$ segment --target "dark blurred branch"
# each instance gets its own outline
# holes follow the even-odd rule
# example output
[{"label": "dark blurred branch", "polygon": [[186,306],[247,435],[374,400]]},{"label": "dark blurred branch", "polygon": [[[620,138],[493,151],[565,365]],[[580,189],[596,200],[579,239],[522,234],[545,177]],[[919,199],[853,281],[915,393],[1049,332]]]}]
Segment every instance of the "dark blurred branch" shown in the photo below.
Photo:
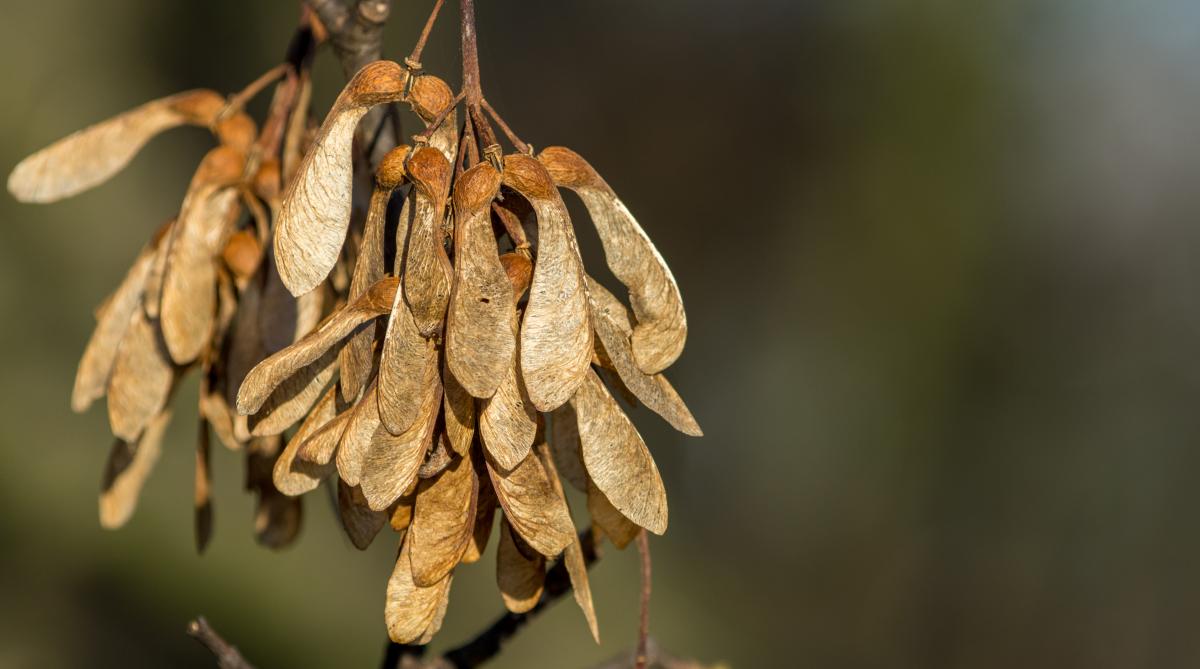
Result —
[{"label": "dark blurred branch", "polygon": [[649,633],[649,608],[651,593],[651,558],[647,533],[645,529],[641,529],[637,538],[637,547],[640,559],[641,575],[640,609],[639,632],[634,664],[635,669],[646,669],[648,652],[647,648]]},{"label": "dark blurred branch", "polygon": [[[325,29],[347,79],[351,78],[364,66],[381,58],[383,39],[383,29],[390,14],[391,0],[306,0]],[[390,105],[380,105],[370,110],[359,124],[357,134],[361,146],[372,146],[371,159],[373,164],[397,143],[397,133],[390,123],[385,125]]]},{"label": "dark blurred branch", "polygon": [[237,648],[226,641],[214,630],[203,616],[199,616],[188,624],[187,633],[209,649],[217,659],[219,669],[256,669],[240,653]]}]

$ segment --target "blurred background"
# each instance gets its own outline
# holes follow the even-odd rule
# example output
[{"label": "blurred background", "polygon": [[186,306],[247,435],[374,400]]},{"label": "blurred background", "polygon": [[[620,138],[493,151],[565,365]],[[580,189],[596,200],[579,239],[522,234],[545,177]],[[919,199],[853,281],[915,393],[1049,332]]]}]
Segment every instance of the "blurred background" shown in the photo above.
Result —
[{"label": "blurred background", "polygon": [[[1199,413],[1200,269],[1200,5],[1190,0],[767,1],[603,0],[500,2],[479,0],[482,77],[488,97],[527,142],[573,146],[603,173],[651,234],[679,280],[689,312],[690,345],[670,375],[707,433],[689,440],[644,410],[634,415],[663,472],[671,502],[671,530],[654,540],[653,634],[675,654],[742,667],[1139,667],[1200,665],[1200,558]],[[239,457],[215,447],[216,533],[207,555],[194,554],[191,522],[195,379],[181,389],[164,456],[131,523],[116,533],[98,528],[95,499],[110,440],[102,407],[74,416],[67,405],[75,367],[92,325],[91,310],[119,281],[146,237],[175,211],[209,137],[192,128],[158,138],[113,182],[68,201],[41,207],[0,201],[0,667],[215,666],[212,657],[182,630],[200,612],[261,667],[376,667],[384,646],[383,597],[396,545],[385,532],[365,554],[349,546],[324,495],[309,495],[303,536],[279,554],[255,546]],[[280,60],[295,23],[297,2],[0,1],[0,173],[56,138],[152,98],[195,86],[234,91]],[[569,598],[532,623],[497,660],[495,667],[588,667],[633,645],[637,614],[636,553],[609,551],[591,573],[604,644],[596,647]],[[434,650],[467,638],[502,610],[487,559],[457,574],[449,614]],[[451,1],[425,55],[426,68],[458,86],[457,16]],[[431,3],[396,0],[385,55],[407,54]],[[320,54],[317,109],[325,109],[342,84],[334,57]],[[579,224],[590,268],[601,264],[591,226]]]}]

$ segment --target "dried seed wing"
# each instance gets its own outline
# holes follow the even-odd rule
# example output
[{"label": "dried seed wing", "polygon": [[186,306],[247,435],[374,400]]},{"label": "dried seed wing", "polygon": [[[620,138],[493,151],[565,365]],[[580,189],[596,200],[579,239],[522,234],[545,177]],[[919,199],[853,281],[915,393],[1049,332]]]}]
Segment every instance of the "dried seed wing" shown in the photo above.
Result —
[{"label": "dried seed wing", "polygon": [[449,575],[438,583],[427,587],[418,586],[413,580],[410,555],[410,542],[406,540],[402,544],[393,572],[388,582],[385,610],[385,617],[390,637],[395,643],[407,644],[420,640],[435,618],[442,601],[447,595],[451,579]]},{"label": "dried seed wing", "polygon": [[587,490],[587,506],[594,525],[619,549],[623,549],[637,537],[641,528],[618,511],[598,488],[594,484],[590,484]]},{"label": "dried seed wing", "polygon": [[554,460],[555,466],[560,475],[579,491],[586,492],[589,487],[589,479],[582,461],[580,442],[576,416],[569,402],[560,407],[550,414],[549,435],[550,452]]},{"label": "dried seed wing", "polygon": [[452,172],[451,165],[437,149],[430,147],[419,147],[411,153],[407,168],[414,185],[415,199],[413,225],[408,241],[404,280],[404,293],[418,329],[423,336],[431,337],[441,331],[448,304],[453,270],[445,251],[442,224]]},{"label": "dried seed wing", "polygon": [[430,643],[436,634],[442,627],[446,613],[448,609],[449,595],[452,573],[445,578],[446,586],[443,591],[430,624],[422,635],[415,643],[419,645],[424,645]]},{"label": "dried seed wing", "polygon": [[372,381],[361,398],[351,410],[349,419],[344,428],[336,450],[336,464],[340,478],[356,488],[360,485],[366,457],[376,433],[381,427],[376,396],[377,390],[376,382]]},{"label": "dried seed wing", "polygon": [[313,464],[322,466],[330,464],[347,426],[354,414],[353,409],[346,409],[317,429],[306,439],[301,442],[296,457],[302,460]]},{"label": "dried seed wing", "polygon": [[590,362],[592,351],[592,330],[589,321],[588,301],[581,260],[567,210],[547,171],[536,159],[520,154],[505,157],[504,183],[525,197],[534,208],[538,221],[538,247],[529,299],[520,331],[521,343],[520,369],[532,402],[539,411],[551,411],[566,402],[582,382]]},{"label": "dried seed wing", "polygon": [[433,585],[449,574],[459,562],[472,537],[479,491],[479,483],[475,469],[469,458],[458,458],[436,477],[422,482],[418,488],[413,518],[406,540],[410,544],[413,581],[423,586]]},{"label": "dried seed wing", "polygon": [[511,285],[501,265],[490,221],[490,204],[499,189],[500,175],[490,164],[481,163],[464,172],[455,183],[454,196],[455,228],[454,234],[455,274],[447,320],[446,353],[449,369],[462,386],[474,397],[490,397],[502,381],[515,352],[516,337],[512,327],[514,310]]},{"label": "dried seed wing", "polygon": [[235,435],[234,424],[234,412],[226,400],[226,379],[223,360],[211,361],[207,360],[202,364],[198,406],[199,413],[208,423],[220,442],[229,450],[240,450],[243,444]]},{"label": "dried seed wing", "polygon": [[703,436],[700,427],[682,399],[662,374],[646,375],[635,361],[628,326],[631,321],[628,311],[614,296],[597,283],[589,280],[589,293],[592,305],[593,325],[605,356],[617,373],[626,388],[639,400],[678,430],[692,436]]},{"label": "dried seed wing", "polygon": [[441,404],[442,389],[435,365],[431,365],[427,370],[420,392],[423,399],[416,420],[406,431],[399,435],[392,435],[380,421],[376,429],[366,454],[361,474],[361,485],[365,496],[372,509],[385,509],[411,486],[417,475],[426,453],[432,442],[436,420]]},{"label": "dried seed wing", "polygon": [[[385,242],[386,214],[393,190],[404,177],[404,161],[410,150],[408,146],[398,146],[386,154],[376,172],[375,184],[370,201],[362,238],[351,281],[349,299],[355,299],[385,275]],[[341,351],[339,362],[341,391],[346,401],[353,401],[359,397],[367,382],[367,378],[373,367],[373,346],[380,328],[368,328],[353,335]],[[403,211],[400,217],[402,221],[406,218]]]},{"label": "dried seed wing", "polygon": [[275,388],[262,404],[256,413],[250,416],[247,422],[247,426],[252,436],[267,436],[278,435],[301,420],[319,399],[323,390],[331,383],[336,370],[336,350],[329,350],[316,360],[287,378]]},{"label": "dried seed wing", "polygon": [[124,168],[147,142],[161,132],[185,124],[208,125],[225,103],[221,95],[209,90],[193,90],[155,100],[74,133],[23,159],[8,177],[8,190],[21,202],[47,203],[72,196],[102,183]]},{"label": "dried seed wing", "polygon": [[194,491],[194,533],[197,553],[202,554],[205,550],[211,538],[213,513],[211,499],[210,436],[207,422],[202,418],[199,422],[199,432],[195,456]]},{"label": "dried seed wing", "polygon": [[668,266],[640,225],[610,187],[581,156],[564,147],[549,147],[538,156],[559,186],[574,190],[582,199],[599,234],[605,252],[607,264],[614,274],[629,290],[630,298],[637,321],[632,338],[633,357],[644,373],[653,374],[663,371],[678,358],[685,344],[687,329],[686,316],[677,284]]},{"label": "dried seed wing", "polygon": [[418,418],[425,396],[422,391],[431,374],[436,374],[438,356],[434,343],[421,335],[401,291],[397,291],[388,323],[381,356],[378,375],[378,396],[380,417],[385,427],[392,433],[398,435],[409,429]]},{"label": "dried seed wing", "polygon": [[444,399],[443,414],[446,433],[452,449],[459,455],[467,455],[474,440],[476,418],[474,400],[460,384],[450,371],[447,364],[443,362],[442,376],[444,387]]},{"label": "dried seed wing", "polygon": [[481,439],[489,454],[499,467],[507,471],[512,469],[528,456],[537,430],[537,414],[529,398],[514,358],[505,378],[493,396],[480,401],[479,430]]},{"label": "dried seed wing", "polygon": [[555,557],[574,539],[575,529],[564,500],[556,494],[545,469],[539,459],[531,455],[508,473],[501,472],[490,462],[486,462],[491,482],[506,516],[517,532],[534,550],[547,557]]},{"label": "dried seed wing", "polygon": [[417,475],[418,480],[432,479],[440,474],[455,461],[455,455],[450,447],[445,433],[435,427],[431,446],[426,452],[422,463],[418,470]]},{"label": "dried seed wing", "polygon": [[[597,619],[595,613],[584,550],[578,535],[575,535],[574,539],[564,550],[562,558],[572,585],[574,597],[584,615],[595,642],[600,643]],[[565,499],[565,494],[548,445],[542,440],[535,447],[535,452],[541,460],[558,495]]]},{"label": "dried seed wing", "polygon": [[532,559],[526,557],[517,547],[512,528],[506,518],[501,518],[497,557],[497,584],[506,608],[513,613],[526,613],[536,606],[542,595],[545,579],[545,557],[538,555]]},{"label": "dried seed wing", "polygon": [[430,135],[429,145],[439,150],[451,165],[455,164],[459,139],[458,129],[457,110],[451,110],[447,115],[440,126]]},{"label": "dried seed wing", "polygon": [[273,355],[260,363],[247,375],[238,392],[237,405],[239,413],[247,415],[257,412],[271,393],[286,379],[323,356],[333,348],[336,357],[335,346],[363,324],[388,312],[397,288],[397,279],[390,277],[378,282],[365,294],[331,315],[318,328],[295,344]]},{"label": "dried seed wing", "polygon": [[476,562],[481,558],[487,546],[492,530],[497,502],[490,480],[477,469],[477,477],[479,481],[479,491],[474,524],[471,537],[461,558],[461,563],[468,564]]},{"label": "dried seed wing", "polygon": [[339,515],[347,535],[358,550],[366,550],[388,520],[388,513],[371,510],[362,495],[361,490],[339,479],[337,492]]},{"label": "dried seed wing", "polygon": [[622,514],[651,532],[662,534],[667,528],[667,501],[664,487],[656,465],[641,437],[594,372],[590,372],[571,401],[577,416],[583,462],[593,482]]},{"label": "dried seed wing", "polygon": [[328,462],[322,466],[296,458],[300,447],[322,427],[335,418],[336,404],[336,386],[331,386],[309,413],[303,424],[291,438],[276,461],[273,470],[273,480],[276,488],[285,495],[294,496],[300,495],[315,489],[323,479],[335,471],[335,467]]},{"label": "dried seed wing", "polygon": [[278,436],[251,439],[246,450],[247,489],[257,493],[257,501],[254,519],[255,538],[258,543],[272,549],[281,549],[291,544],[299,534],[302,521],[303,509],[301,499],[284,495],[273,486],[272,475],[273,465],[282,448],[282,438]]},{"label": "dried seed wing", "polygon": [[118,288],[107,301],[99,316],[97,324],[88,342],[76,373],[71,402],[73,410],[80,413],[87,410],[94,400],[104,395],[117,354],[120,342],[129,325],[134,312],[140,305],[146,281],[153,263],[157,241],[161,236],[161,231],[156,240],[142,250]]},{"label": "dried seed wing", "polygon": [[393,530],[399,533],[404,532],[410,527],[414,511],[416,486],[414,484],[413,491],[401,496],[392,506],[389,517],[389,522]]},{"label": "dried seed wing", "polygon": [[173,359],[180,365],[195,359],[211,337],[215,320],[217,263],[239,209],[238,193],[231,186],[241,178],[246,160],[244,153],[221,145],[207,153],[196,170],[184,199],[177,222],[172,226],[163,271],[160,311],[164,340]]},{"label": "dried seed wing", "polygon": [[135,441],[150,421],[163,410],[174,382],[175,371],[161,342],[157,328],[147,319],[141,310],[135,310],[119,346],[108,388],[108,415],[113,434],[119,438],[130,442]]},{"label": "dried seed wing", "polygon": [[338,259],[350,221],[353,180],[352,144],[358,123],[372,105],[398,100],[402,96],[408,74],[397,65],[387,61],[377,61],[362,68],[347,85],[335,102],[283,199],[277,224],[274,242],[281,278],[294,296],[309,292],[328,276]]},{"label": "dried seed wing", "polygon": [[132,442],[119,439],[115,442],[106,465],[99,501],[99,514],[101,526],[107,529],[115,529],[125,524],[134,512],[142,487],[157,461],[161,452],[161,442],[170,418],[170,411],[164,411],[152,418],[140,438]]}]

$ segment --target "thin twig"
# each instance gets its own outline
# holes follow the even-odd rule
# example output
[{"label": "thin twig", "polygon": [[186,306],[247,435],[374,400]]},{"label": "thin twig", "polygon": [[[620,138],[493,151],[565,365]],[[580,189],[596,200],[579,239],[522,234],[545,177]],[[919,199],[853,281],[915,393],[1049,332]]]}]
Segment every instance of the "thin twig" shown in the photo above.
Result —
[{"label": "thin twig", "polygon": [[645,669],[647,661],[647,645],[649,634],[649,608],[651,592],[651,558],[647,532],[642,528],[637,537],[637,546],[640,560],[641,574],[640,615],[638,641],[636,649],[635,669]]},{"label": "thin twig", "polygon": [[226,105],[218,114],[217,122],[242,110],[247,103],[274,81],[284,76],[290,71],[292,66],[288,63],[281,63],[267,71],[230,98]]},{"label": "thin twig", "polygon": [[494,109],[485,98],[481,100],[482,106],[492,118],[500,127],[502,131],[519,152],[527,154],[532,154],[532,150],[530,146],[521,140],[504,120]]},{"label": "thin twig", "polygon": [[199,616],[188,624],[187,633],[209,649],[217,659],[219,669],[254,669],[254,665],[250,664],[241,654],[236,647],[224,640],[211,626],[203,616]]},{"label": "thin twig", "polygon": [[474,7],[474,0],[460,0],[462,53],[463,83],[467,115],[471,118],[473,126],[478,137],[479,149],[486,153],[487,149],[496,144],[495,135],[481,109],[481,103],[483,99],[477,44],[477,34]]},{"label": "thin twig", "polygon": [[443,4],[444,0],[436,0],[435,4],[419,37],[417,42],[408,58],[414,63],[419,63],[421,54],[423,50]]},{"label": "thin twig", "polygon": [[[308,3],[327,32],[347,79],[352,78],[363,66],[380,59],[384,26],[389,16],[391,0],[308,0]],[[381,105],[371,109],[360,122],[356,135],[362,147],[372,146],[370,157],[373,166],[396,144],[398,135],[391,126],[381,128],[387,118],[387,106]],[[378,134],[378,141],[371,142]]]},{"label": "thin twig", "polygon": [[443,123],[450,114],[464,98],[464,92],[460,92],[448,106],[428,125],[424,131],[413,136],[414,143],[420,143],[427,142],[431,136]]}]

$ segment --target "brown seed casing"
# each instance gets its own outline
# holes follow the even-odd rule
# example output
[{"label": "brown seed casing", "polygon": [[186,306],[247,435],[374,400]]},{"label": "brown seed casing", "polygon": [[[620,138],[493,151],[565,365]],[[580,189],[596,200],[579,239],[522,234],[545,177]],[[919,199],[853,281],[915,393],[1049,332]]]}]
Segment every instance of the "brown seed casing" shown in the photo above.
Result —
[{"label": "brown seed casing", "polygon": [[408,163],[408,168],[416,193],[413,226],[408,241],[404,280],[404,293],[421,336],[432,337],[441,331],[448,303],[453,270],[444,249],[442,224],[452,171],[451,166],[441,152],[431,147],[420,147],[413,151]]}]

